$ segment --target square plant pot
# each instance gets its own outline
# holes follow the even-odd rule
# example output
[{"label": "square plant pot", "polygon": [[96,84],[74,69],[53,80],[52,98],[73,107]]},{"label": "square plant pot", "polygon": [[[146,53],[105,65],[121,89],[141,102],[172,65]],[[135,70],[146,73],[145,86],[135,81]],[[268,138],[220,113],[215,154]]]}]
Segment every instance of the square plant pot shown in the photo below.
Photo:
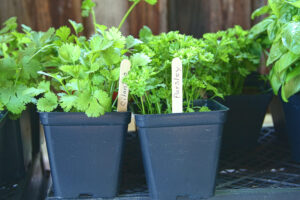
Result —
[{"label": "square plant pot", "polygon": [[299,121],[300,117],[300,94],[296,94],[289,98],[287,103],[282,101],[283,108],[284,112],[286,128],[285,129],[288,136],[289,143],[291,148],[291,152],[293,161],[300,163],[300,125]]},{"label": "square plant pot", "polygon": [[20,120],[14,120],[8,119],[7,112],[3,111],[0,114],[0,186],[7,184],[11,184],[25,176],[25,168],[23,150],[22,138],[20,126]]},{"label": "square plant pot", "polygon": [[266,94],[246,95],[238,95],[228,96],[223,100],[219,101],[230,109],[228,113],[227,119],[224,125],[224,129],[222,143],[222,153],[229,153],[235,151],[239,151],[243,149],[250,149],[255,148],[258,144],[258,140],[265,116],[269,105],[273,96],[272,93],[264,93]]},{"label": "square plant pot", "polygon": [[52,112],[50,113],[40,113],[40,120],[44,127],[47,146],[49,156],[54,193],[56,197],[71,198],[85,197],[102,198],[111,198],[116,196],[118,192],[120,170],[120,166],[122,155],[124,139],[131,117],[131,113],[109,113],[97,118],[89,118],[83,113],[74,113]]},{"label": "square plant pot", "polygon": [[193,199],[206,198],[213,196],[215,188],[215,182],[217,171],[219,157],[219,153],[223,126],[228,108],[214,101],[206,100],[202,100],[198,102],[198,106],[207,106],[213,111],[207,112],[202,112],[175,114],[135,115],[136,123],[140,140],[146,176],[151,198],[155,200],[174,200],[182,198],[189,198]]}]

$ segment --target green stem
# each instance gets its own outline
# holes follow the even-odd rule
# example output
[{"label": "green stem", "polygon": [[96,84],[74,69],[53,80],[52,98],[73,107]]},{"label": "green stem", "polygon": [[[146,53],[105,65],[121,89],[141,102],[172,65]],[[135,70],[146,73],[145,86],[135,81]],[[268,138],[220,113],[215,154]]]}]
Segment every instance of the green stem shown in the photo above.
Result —
[{"label": "green stem", "polygon": [[142,114],[146,114],[145,111],[143,100],[143,98],[141,96],[140,99],[142,106]]},{"label": "green stem", "polygon": [[124,23],[128,17],[129,15],[137,4],[141,1],[139,0],[137,1],[135,1],[129,9],[121,21],[118,27],[118,29],[119,31],[122,27]]},{"label": "green stem", "polygon": [[95,34],[97,30],[96,24],[97,25],[95,13],[94,9],[91,10],[92,17],[94,28]]},{"label": "green stem", "polygon": [[54,44],[50,44],[48,45],[47,45],[38,50],[35,54],[30,57],[29,61],[32,59],[43,50],[49,47],[54,46]]},{"label": "green stem", "polygon": [[67,89],[63,82],[61,81],[59,81],[61,85],[62,85],[64,89],[67,93],[69,96],[70,94],[70,93]]}]

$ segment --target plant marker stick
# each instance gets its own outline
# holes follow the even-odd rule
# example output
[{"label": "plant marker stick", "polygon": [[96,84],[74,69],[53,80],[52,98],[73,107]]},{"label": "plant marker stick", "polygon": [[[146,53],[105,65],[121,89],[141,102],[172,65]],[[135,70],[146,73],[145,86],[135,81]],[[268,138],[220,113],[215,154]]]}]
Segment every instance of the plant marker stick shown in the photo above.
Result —
[{"label": "plant marker stick", "polygon": [[127,112],[128,100],[129,89],[127,85],[123,83],[123,80],[125,76],[127,76],[128,73],[130,69],[131,65],[130,61],[128,60],[123,60],[121,63],[120,70],[119,87],[118,96],[118,100],[117,111],[120,112]]},{"label": "plant marker stick", "polygon": [[172,113],[182,113],[183,111],[183,89],[182,72],[183,74],[182,66],[182,62],[179,58],[175,58],[172,62]]}]

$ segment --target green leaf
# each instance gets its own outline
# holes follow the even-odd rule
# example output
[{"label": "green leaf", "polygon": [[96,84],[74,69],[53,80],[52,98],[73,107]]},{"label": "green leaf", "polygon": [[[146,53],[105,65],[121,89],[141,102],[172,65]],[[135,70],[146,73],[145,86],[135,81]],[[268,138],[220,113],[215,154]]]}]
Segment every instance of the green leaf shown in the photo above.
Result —
[{"label": "green leaf", "polygon": [[298,8],[300,8],[300,0],[293,2],[288,2],[287,0],[288,3]]},{"label": "green leaf", "polygon": [[16,17],[12,17],[10,18],[3,23],[4,27],[4,28],[0,30],[0,34],[7,33],[7,32],[16,30],[17,26],[18,26],[17,23],[17,19]]},{"label": "green leaf", "polygon": [[253,37],[257,37],[260,34],[266,31],[267,31],[268,26],[274,21],[270,18],[267,18],[265,19],[252,27],[250,31],[250,33]]},{"label": "green leaf", "polygon": [[120,51],[118,49],[110,47],[110,48],[107,49],[102,52],[102,55],[106,64],[110,66],[110,65],[119,64],[122,59]]},{"label": "green leaf", "polygon": [[112,27],[112,29],[111,27],[107,33],[106,31],[105,37],[109,40],[113,41],[114,43],[114,47],[116,48],[120,48],[120,49],[125,47],[126,41],[126,39],[118,29],[114,27]]},{"label": "green leaf", "polygon": [[76,62],[79,58],[81,53],[81,50],[79,46],[78,45],[70,44],[63,44],[59,49],[59,56],[63,61],[68,63],[72,63]]},{"label": "green leaf", "polygon": [[98,36],[100,35],[96,35],[92,37],[90,41],[90,46],[93,51],[102,51],[107,49],[111,47],[114,43],[114,41],[103,39],[105,38]]},{"label": "green leaf", "polygon": [[288,73],[286,78],[286,82],[288,82],[297,77],[298,76],[300,76],[300,65],[299,65],[294,68]]},{"label": "green leaf", "polygon": [[157,2],[157,0],[146,0],[144,1],[151,5],[155,5]]},{"label": "green leaf", "polygon": [[102,107],[103,107],[106,112],[110,112],[111,111],[112,103],[112,98],[110,97],[109,96],[105,91],[101,90],[97,90],[96,92],[95,90],[94,96],[98,101]]},{"label": "green leaf", "polygon": [[58,104],[58,100],[57,96],[53,93],[51,92],[49,92],[45,94],[44,97],[39,99],[37,103],[37,107],[39,111],[44,112],[51,112],[55,109],[57,108]]},{"label": "green leaf", "polygon": [[287,52],[287,50],[283,45],[280,39],[278,42],[273,43],[272,48],[271,46],[269,57],[268,55],[267,66],[268,66],[277,60],[286,52]]},{"label": "green leaf", "polygon": [[65,95],[61,96],[59,102],[60,102],[60,106],[62,107],[65,112],[69,112],[74,106],[75,108],[77,98],[78,97],[73,95],[69,95],[63,94]]},{"label": "green leaf", "polygon": [[63,26],[61,27],[56,31],[56,35],[64,42],[66,42],[68,38],[71,33],[70,27],[69,29],[67,26]]},{"label": "green leaf", "polygon": [[126,39],[126,48],[129,49],[134,47],[139,44],[143,43],[143,42],[137,39],[130,35],[130,37],[129,35]]},{"label": "green leaf", "polygon": [[140,30],[139,34],[139,38],[143,41],[149,41],[153,35],[151,29],[149,27],[145,26]]},{"label": "green leaf", "polygon": [[69,22],[72,26],[76,34],[77,35],[83,31],[84,29],[83,25],[80,23],[78,23],[72,20],[69,20]]},{"label": "green leaf", "polygon": [[299,92],[300,90],[300,75],[296,76],[295,76],[285,83],[282,87],[282,97],[285,102],[287,102],[289,98],[290,97]]},{"label": "green leaf", "polygon": [[120,67],[116,67],[118,68],[113,69],[111,72],[112,81],[118,81],[119,80],[120,72]]},{"label": "green leaf", "polygon": [[86,113],[88,117],[98,117],[105,114],[105,110],[98,102],[95,98],[92,98],[88,105],[88,108],[85,113]]},{"label": "green leaf", "polygon": [[268,13],[270,9],[271,8],[267,5],[262,7],[261,7],[257,9],[252,13],[251,18],[252,20],[257,17]]},{"label": "green leaf", "polygon": [[137,53],[135,54],[130,58],[132,66],[145,66],[151,62],[151,60],[148,56],[143,53]]},{"label": "green leaf", "polygon": [[277,26],[276,21],[274,21],[271,23],[270,24],[267,29],[269,40],[271,41],[275,40],[277,32]]},{"label": "green leaf", "polygon": [[270,81],[273,91],[275,95],[279,95],[278,94],[280,87],[281,89],[282,83],[280,79],[277,75],[276,72],[275,74],[273,69],[270,74]]},{"label": "green leaf", "polygon": [[90,91],[85,91],[83,92],[78,94],[78,98],[77,98],[75,107],[80,111],[85,112],[88,108],[88,102],[90,101],[91,95]]},{"label": "green leaf", "polygon": [[280,73],[284,70],[285,70],[290,66],[296,62],[299,58],[299,56],[289,51],[289,52],[286,53],[281,56],[281,57],[275,64],[276,73]]},{"label": "green leaf", "polygon": [[291,22],[293,23],[288,23],[283,30],[282,35],[282,39],[283,45],[291,51],[296,54],[300,54],[300,22]]},{"label": "green leaf", "polygon": [[21,59],[21,64],[23,69],[22,73],[23,77],[27,79],[34,78],[34,79],[38,77],[38,73],[37,72],[41,69],[41,65],[39,61],[34,59],[30,59],[32,58],[28,56],[26,56]]},{"label": "green leaf", "polygon": [[87,77],[87,73],[85,73],[86,67],[83,65],[63,65],[58,68],[64,72],[68,73],[70,75],[75,78],[85,78]]},{"label": "green leaf", "polygon": [[268,2],[274,14],[278,17],[280,17],[280,11],[284,3],[284,1],[282,0],[268,0]]},{"label": "green leaf", "polygon": [[92,0],[84,0],[82,3],[81,10],[82,8],[82,16],[84,17],[88,17],[91,11],[96,5]]}]

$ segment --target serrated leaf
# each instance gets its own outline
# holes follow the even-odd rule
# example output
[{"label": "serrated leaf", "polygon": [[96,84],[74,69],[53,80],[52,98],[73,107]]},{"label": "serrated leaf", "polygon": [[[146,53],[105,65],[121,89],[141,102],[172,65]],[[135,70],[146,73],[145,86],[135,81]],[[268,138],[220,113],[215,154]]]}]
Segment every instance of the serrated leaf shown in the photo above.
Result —
[{"label": "serrated leaf", "polygon": [[108,65],[112,65],[120,63],[120,62],[122,59],[120,51],[117,49],[112,47],[110,48],[109,48],[103,51],[102,54],[104,60],[107,66]]},{"label": "serrated leaf", "polygon": [[73,63],[77,61],[80,57],[81,51],[80,47],[78,45],[70,44],[63,44],[59,49],[59,57],[65,62],[69,63]]},{"label": "serrated leaf", "polygon": [[78,23],[72,20],[69,20],[69,22],[72,26],[76,34],[77,35],[83,31],[84,29],[83,25],[80,23]]},{"label": "serrated leaf", "polygon": [[105,35],[107,39],[114,42],[114,44],[113,44],[115,48],[124,48],[126,43],[126,39],[125,38],[122,34],[117,28],[113,27],[111,28],[107,31]]},{"label": "serrated leaf", "polygon": [[37,103],[37,107],[39,111],[46,112],[51,112],[57,108],[58,104],[58,100],[57,96],[53,93],[51,92],[49,92],[45,94],[44,97],[39,99]]},{"label": "serrated leaf", "polygon": [[107,49],[111,47],[114,43],[115,42],[108,40],[103,39],[105,38],[98,36],[100,35],[95,35],[95,37],[94,35],[90,41],[90,45],[92,50],[95,51],[102,51]]},{"label": "serrated leaf", "polygon": [[145,66],[151,62],[151,60],[148,56],[143,53],[137,53],[133,55],[133,57],[132,55],[130,59],[132,66]]},{"label": "serrated leaf", "polygon": [[103,107],[106,112],[110,112],[111,111],[112,101],[110,96],[109,98],[109,96],[105,91],[101,90],[97,90],[96,92],[95,90],[94,96],[98,101],[102,107]]},{"label": "serrated leaf", "polygon": [[69,112],[75,105],[76,104],[77,96],[71,95],[63,95],[62,97],[61,95],[59,102],[60,102],[60,106],[64,109],[65,112]]},{"label": "serrated leaf", "polygon": [[92,98],[89,103],[88,108],[85,113],[86,113],[88,117],[98,117],[105,114],[105,110],[98,102],[95,98]]},{"label": "serrated leaf", "polygon": [[143,41],[149,41],[153,35],[152,36],[152,32],[150,28],[146,26],[145,26],[140,30],[139,34],[139,38]]},{"label": "serrated leaf", "polygon": [[66,42],[68,38],[71,33],[70,27],[69,29],[67,26],[63,26],[61,27],[56,31],[56,35],[64,42]]},{"label": "serrated leaf", "polygon": [[88,108],[88,102],[90,101],[91,95],[90,91],[85,91],[83,92],[82,92],[78,94],[78,98],[77,98],[75,107],[80,111],[85,112]]}]

